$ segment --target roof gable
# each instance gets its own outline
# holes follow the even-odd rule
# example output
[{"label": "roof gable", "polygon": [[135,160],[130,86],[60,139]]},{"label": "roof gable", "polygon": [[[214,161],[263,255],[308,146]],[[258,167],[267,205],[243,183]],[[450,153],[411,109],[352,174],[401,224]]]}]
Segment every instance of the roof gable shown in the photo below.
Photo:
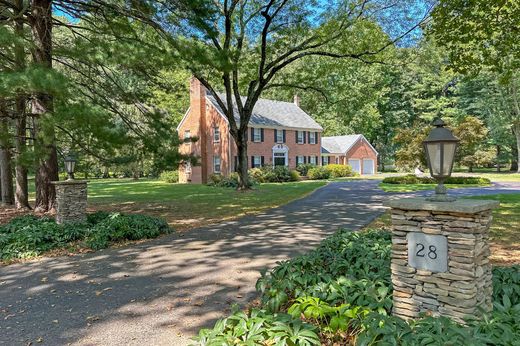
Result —
[{"label": "roof gable", "polygon": [[324,154],[345,154],[360,140],[364,140],[376,154],[378,154],[374,147],[370,144],[362,134],[357,134],[355,135],[336,136],[326,137],[322,137],[322,145],[321,152]]},{"label": "roof gable", "polygon": [[[320,125],[298,106],[291,102],[287,102],[264,99],[259,99],[255,105],[252,114],[249,124],[253,126],[274,127],[284,127],[302,129],[308,129],[322,131],[323,129]],[[208,93],[207,98],[214,107],[222,114],[224,113],[218,104],[214,95]],[[239,121],[238,110],[235,103],[234,108],[235,119],[238,125]],[[222,99],[225,99],[225,95],[221,93],[216,94]],[[245,96],[241,98],[245,103]]]}]

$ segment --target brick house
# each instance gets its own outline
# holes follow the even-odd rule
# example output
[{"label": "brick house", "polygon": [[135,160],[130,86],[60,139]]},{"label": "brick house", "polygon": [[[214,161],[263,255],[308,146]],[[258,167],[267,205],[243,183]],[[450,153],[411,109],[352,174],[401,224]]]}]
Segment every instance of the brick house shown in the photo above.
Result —
[{"label": "brick house", "polygon": [[[361,157],[364,153],[374,149],[365,139],[354,145],[354,147],[340,153],[324,152],[322,145],[322,127],[299,107],[299,99],[296,95],[293,103],[263,99],[259,99],[255,105],[248,129],[248,164],[250,168],[268,165],[284,165],[294,169],[300,163],[322,164],[333,163],[329,157],[351,155],[355,158]],[[178,133],[181,138],[199,137],[199,141],[181,144],[179,151],[183,154],[189,154],[200,157],[200,165],[192,166],[188,163],[184,163],[179,166],[179,183],[206,183],[211,174],[217,174],[228,175],[237,169],[238,162],[236,145],[229,131],[229,123],[213,95],[206,91],[205,87],[196,79],[192,78],[190,86],[190,106],[177,128]],[[346,163],[350,162],[349,157],[341,162]],[[374,159],[374,165],[377,155],[369,156]],[[327,157],[327,162],[323,161],[322,157]],[[239,110],[235,109],[234,114],[238,114]],[[221,99],[225,99],[224,95],[219,95]],[[363,167],[362,162],[359,167]]]},{"label": "brick house", "polygon": [[377,165],[377,159],[378,153],[363,135],[359,134],[354,135],[322,137],[321,149],[322,165],[334,163],[339,164],[350,165],[354,171],[360,174],[375,174]]}]

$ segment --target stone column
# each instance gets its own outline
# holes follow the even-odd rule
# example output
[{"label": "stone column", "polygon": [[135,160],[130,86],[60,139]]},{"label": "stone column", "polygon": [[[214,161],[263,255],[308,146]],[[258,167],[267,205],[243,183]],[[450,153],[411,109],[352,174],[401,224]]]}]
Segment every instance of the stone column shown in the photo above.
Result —
[{"label": "stone column", "polygon": [[66,180],[64,181],[59,181],[53,182],[56,189],[56,222],[59,224],[68,223],[81,222],[86,220],[87,194],[87,180]]},{"label": "stone column", "polygon": [[481,311],[492,311],[492,274],[489,259],[490,252],[488,240],[489,227],[492,219],[491,211],[499,205],[498,201],[461,199],[453,202],[432,202],[422,198],[411,198],[386,202],[391,207],[392,229],[392,257],[391,264],[393,291],[393,314],[406,319],[418,317],[420,313],[435,316],[447,316],[460,323],[464,323],[463,318],[469,316],[479,318]]}]

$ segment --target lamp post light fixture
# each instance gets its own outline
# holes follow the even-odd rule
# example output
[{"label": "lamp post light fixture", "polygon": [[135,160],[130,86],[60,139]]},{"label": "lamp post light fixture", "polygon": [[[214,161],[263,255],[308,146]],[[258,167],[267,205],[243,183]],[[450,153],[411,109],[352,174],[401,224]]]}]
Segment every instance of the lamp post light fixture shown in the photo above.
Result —
[{"label": "lamp post light fixture", "polygon": [[430,132],[423,144],[426,155],[431,176],[438,182],[438,184],[435,189],[435,194],[427,199],[430,201],[447,202],[456,200],[454,199],[456,198],[447,196],[447,190],[444,185],[444,181],[451,176],[456,150],[458,146],[459,141],[448,128],[444,128],[445,124],[443,120],[438,118],[432,124],[436,127],[430,131]]},{"label": "lamp post light fixture", "polygon": [[65,167],[66,171],[68,175],[68,179],[66,180],[74,180],[74,175],[75,165],[77,161],[74,155],[69,153],[64,159]]}]

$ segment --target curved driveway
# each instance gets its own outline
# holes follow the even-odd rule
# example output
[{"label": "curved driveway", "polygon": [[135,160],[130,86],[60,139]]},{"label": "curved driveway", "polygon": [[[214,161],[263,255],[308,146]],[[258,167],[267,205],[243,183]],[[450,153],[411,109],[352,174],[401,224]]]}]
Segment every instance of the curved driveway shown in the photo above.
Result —
[{"label": "curved driveway", "polygon": [[[335,182],[319,189],[307,197],[260,214],[161,238],[136,245],[99,251],[95,253],[68,257],[47,258],[40,261],[13,265],[0,268],[0,345],[25,345],[30,342],[48,345],[185,345],[201,327],[211,326],[217,318],[229,313],[233,304],[250,302],[255,296],[254,285],[262,269],[272,267],[275,263],[313,248],[325,237],[341,227],[356,230],[367,224],[383,212],[382,201],[392,196],[376,188],[379,181],[367,181]],[[494,188],[458,190],[456,194],[519,192],[519,184],[504,184]]]}]

